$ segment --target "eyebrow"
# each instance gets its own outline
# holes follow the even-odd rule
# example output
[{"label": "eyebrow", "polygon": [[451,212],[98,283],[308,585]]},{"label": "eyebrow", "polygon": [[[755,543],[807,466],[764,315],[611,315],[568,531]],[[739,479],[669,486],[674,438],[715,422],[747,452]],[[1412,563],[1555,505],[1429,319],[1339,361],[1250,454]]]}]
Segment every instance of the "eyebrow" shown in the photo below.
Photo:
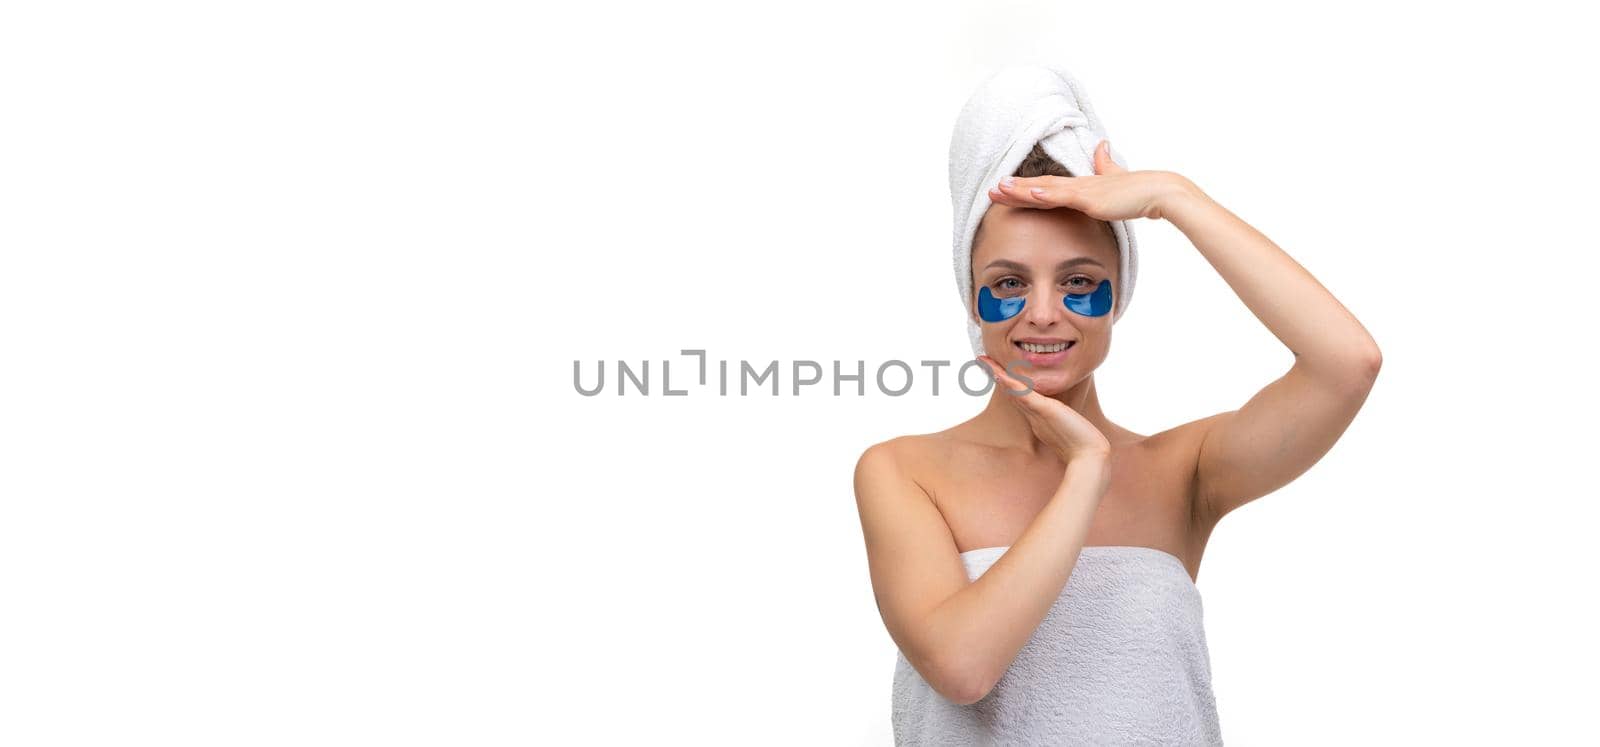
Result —
[{"label": "eyebrow", "polygon": [[[999,259],[992,262],[985,266],[984,271],[994,268],[1008,269],[1017,272],[1027,272],[1028,268],[1024,265],[1010,260]],[[1104,269],[1104,265],[1091,257],[1077,257],[1059,262],[1055,269],[1059,271],[1068,267],[1083,264],[1091,264]]]}]

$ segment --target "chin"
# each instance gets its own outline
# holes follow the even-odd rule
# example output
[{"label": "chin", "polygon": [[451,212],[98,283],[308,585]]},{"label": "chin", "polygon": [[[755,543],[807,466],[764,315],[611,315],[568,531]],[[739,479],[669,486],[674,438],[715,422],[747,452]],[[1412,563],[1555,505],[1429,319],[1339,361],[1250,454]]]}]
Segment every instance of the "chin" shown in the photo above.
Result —
[{"label": "chin", "polygon": [[1026,362],[1019,362],[1014,359],[1002,362],[1008,372],[1016,368],[1018,378],[1025,377],[1032,381],[1033,390],[1047,396],[1063,393],[1071,388],[1075,383],[1067,371],[1056,368],[1047,369],[1027,366]]},{"label": "chin", "polygon": [[1034,390],[1045,396],[1052,396],[1066,392],[1071,388],[1072,383],[1068,381],[1064,375],[1054,374],[1046,374],[1034,377]]}]

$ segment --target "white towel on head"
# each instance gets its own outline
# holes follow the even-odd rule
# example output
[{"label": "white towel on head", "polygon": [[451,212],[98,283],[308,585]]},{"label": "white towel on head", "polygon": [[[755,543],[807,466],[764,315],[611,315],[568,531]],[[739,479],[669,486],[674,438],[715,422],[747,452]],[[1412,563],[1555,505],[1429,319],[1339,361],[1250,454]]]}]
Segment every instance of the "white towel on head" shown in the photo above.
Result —
[{"label": "white towel on head", "polygon": [[[975,355],[984,353],[979,324],[972,320],[972,241],[980,222],[992,204],[987,193],[1004,176],[1013,174],[1036,144],[1074,176],[1094,175],[1093,153],[1106,134],[1081,85],[1062,68],[1045,66],[1006,67],[983,82],[967,101],[958,116],[950,146],[949,175],[954,214],[954,267],[964,309],[968,309],[969,335]],[[1113,323],[1120,318],[1130,300],[1137,273],[1137,255],[1133,232],[1127,221],[1110,221],[1119,246],[1119,280],[1114,292]],[[1127,168],[1113,153],[1113,160]]]}]

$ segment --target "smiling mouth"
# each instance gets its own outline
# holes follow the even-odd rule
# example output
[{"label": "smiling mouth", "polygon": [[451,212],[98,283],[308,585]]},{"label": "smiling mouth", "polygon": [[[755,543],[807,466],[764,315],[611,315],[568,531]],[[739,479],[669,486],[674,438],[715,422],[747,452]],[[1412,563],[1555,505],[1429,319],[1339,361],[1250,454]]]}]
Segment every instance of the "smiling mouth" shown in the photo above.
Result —
[{"label": "smiling mouth", "polygon": [[1076,341],[1048,344],[1041,344],[1024,342],[1018,341],[1013,344],[1025,352],[1036,353],[1041,353],[1045,354],[1059,352],[1067,349],[1074,345]]}]

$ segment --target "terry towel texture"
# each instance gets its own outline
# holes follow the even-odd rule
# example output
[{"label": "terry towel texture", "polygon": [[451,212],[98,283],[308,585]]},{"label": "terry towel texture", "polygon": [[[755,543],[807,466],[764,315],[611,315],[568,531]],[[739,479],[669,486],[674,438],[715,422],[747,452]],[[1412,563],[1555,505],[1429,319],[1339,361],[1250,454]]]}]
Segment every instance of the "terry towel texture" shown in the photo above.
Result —
[{"label": "terry towel texture", "polygon": [[[894,675],[892,722],[896,745],[1219,745],[1223,742],[1214,698],[1200,593],[1179,558],[1151,547],[1085,546],[1060,597],[991,692],[973,705],[958,705],[936,693],[900,653]],[[976,581],[1008,548],[995,546],[961,554],[969,579]]]},{"label": "terry towel texture", "polygon": [[[968,331],[974,354],[984,354],[980,328],[970,315],[973,295],[971,257],[972,241],[983,217],[992,204],[987,193],[1003,176],[1012,175],[1036,144],[1074,176],[1094,175],[1093,154],[1106,134],[1081,85],[1060,67],[1018,66],[1003,69],[983,82],[965,103],[958,116],[950,144],[949,177],[954,219],[954,268],[963,306],[968,312]],[[1114,290],[1113,323],[1119,319],[1131,299],[1138,269],[1135,237],[1127,221],[1109,221],[1119,245],[1119,281]],[[1114,161],[1126,168],[1122,160],[1111,154]]]}]

